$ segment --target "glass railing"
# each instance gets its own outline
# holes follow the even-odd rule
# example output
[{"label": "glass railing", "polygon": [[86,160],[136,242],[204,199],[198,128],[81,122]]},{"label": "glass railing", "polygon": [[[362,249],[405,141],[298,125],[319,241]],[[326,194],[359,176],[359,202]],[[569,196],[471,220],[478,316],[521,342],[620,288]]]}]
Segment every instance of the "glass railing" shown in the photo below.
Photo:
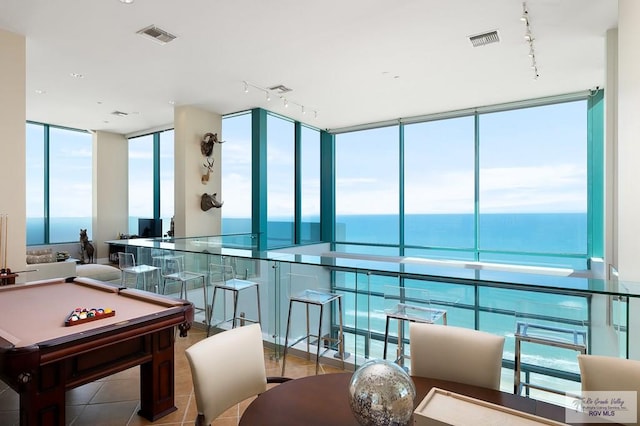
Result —
[{"label": "glass railing", "polygon": [[[211,276],[212,265],[232,265],[236,278],[258,282],[264,335],[275,357],[281,357],[289,311],[289,298],[297,289],[292,276],[316,277],[308,287],[339,293],[342,297],[344,339],[347,368],[356,368],[368,359],[383,357],[387,318],[391,305],[401,303],[446,313],[447,325],[481,330],[505,336],[502,390],[514,392],[515,334],[519,324],[526,324],[530,330],[541,330],[559,340],[572,339],[575,334],[583,336],[588,352],[627,358],[634,347],[629,341],[640,312],[629,308],[640,302],[640,284],[589,278],[566,269],[532,268],[440,261],[396,256],[351,254],[332,251],[328,244],[290,248],[278,251],[258,251],[253,243],[257,236],[244,235],[177,239],[117,241],[144,263],[166,253],[184,255],[185,269]],[[560,345],[542,345],[526,341],[521,344],[522,382],[575,394],[580,388],[576,352]],[[189,289],[189,299],[202,309],[196,320],[204,326],[209,320],[213,323],[227,315],[232,306],[231,300],[220,299],[211,307],[211,297],[215,280],[207,278],[208,291]],[[310,350],[305,344],[293,348],[301,354],[315,354],[316,344],[326,346],[339,335],[338,309],[332,304],[323,320],[321,336],[313,340]],[[402,339],[406,353],[411,350],[406,321],[399,327],[395,321],[389,328],[387,358],[395,358],[398,341]],[[290,342],[306,334],[306,311],[300,309],[292,312]],[[238,298],[238,312],[251,316],[257,309],[255,291]],[[521,393],[540,399],[563,402],[552,393],[526,386]],[[340,365],[341,352],[336,349],[322,361]],[[310,330],[318,330],[318,313],[311,310]]]}]

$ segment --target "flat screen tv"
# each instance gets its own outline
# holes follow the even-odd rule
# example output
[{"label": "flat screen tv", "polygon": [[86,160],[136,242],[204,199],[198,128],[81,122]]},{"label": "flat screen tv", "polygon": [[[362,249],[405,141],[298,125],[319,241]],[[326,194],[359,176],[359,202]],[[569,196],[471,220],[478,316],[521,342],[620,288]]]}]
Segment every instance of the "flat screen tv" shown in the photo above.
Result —
[{"label": "flat screen tv", "polygon": [[138,232],[139,237],[151,238],[162,237],[162,219],[153,219],[139,218],[138,223],[139,227]]}]

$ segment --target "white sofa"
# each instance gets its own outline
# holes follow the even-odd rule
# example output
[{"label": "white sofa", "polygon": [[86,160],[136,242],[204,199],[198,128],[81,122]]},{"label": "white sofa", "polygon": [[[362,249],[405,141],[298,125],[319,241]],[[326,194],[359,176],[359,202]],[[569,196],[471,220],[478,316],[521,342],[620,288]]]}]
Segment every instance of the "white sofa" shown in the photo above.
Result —
[{"label": "white sofa", "polygon": [[64,278],[76,276],[76,263],[71,261],[62,261],[60,262],[40,263],[28,264],[26,270],[19,274],[24,276],[24,282],[38,281],[55,278]]},{"label": "white sofa", "polygon": [[87,277],[102,281],[111,282],[120,282],[121,275],[119,269],[110,265],[91,263],[93,264],[77,264],[76,259],[72,259],[65,261],[57,261],[57,253],[63,249],[68,253],[75,245],[71,247],[66,247],[61,245],[48,246],[34,247],[27,251],[27,266],[24,272],[20,273],[18,282],[29,282],[60,278],[77,277],[75,276]]}]

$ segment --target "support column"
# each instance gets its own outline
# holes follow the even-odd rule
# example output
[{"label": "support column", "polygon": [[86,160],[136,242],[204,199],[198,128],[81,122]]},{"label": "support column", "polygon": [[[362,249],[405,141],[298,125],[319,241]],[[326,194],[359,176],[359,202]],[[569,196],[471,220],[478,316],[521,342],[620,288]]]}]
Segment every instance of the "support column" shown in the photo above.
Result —
[{"label": "support column", "polygon": [[[26,101],[25,97],[26,77],[26,41],[24,36],[0,30],[0,61],[2,68],[0,75],[0,150],[2,154],[0,158],[0,214],[8,215],[7,230],[2,230],[3,238],[8,237],[5,257],[5,247],[1,251],[3,256],[0,260],[0,264],[5,265],[13,271],[18,271],[26,269]],[[17,277],[17,282],[24,281],[23,277]]]},{"label": "support column", "polygon": [[[617,178],[616,182],[617,202],[615,219],[617,223],[617,250],[613,249],[617,256],[617,267],[620,281],[640,283],[640,262],[638,261],[640,252],[640,208],[638,163],[640,158],[640,144],[638,140],[640,133],[640,106],[640,58],[637,54],[637,46],[640,41],[640,27],[636,24],[640,18],[640,3],[635,0],[619,0],[618,5],[617,83],[617,121],[612,124],[617,130]],[[640,326],[640,301],[634,298],[629,298],[629,332],[633,337]],[[629,341],[629,358],[640,359],[640,341],[631,337]]]},{"label": "support column", "polygon": [[176,237],[188,237],[214,235],[221,234],[221,208],[212,208],[207,211],[203,211],[200,206],[202,193],[217,194],[217,201],[224,201],[224,197],[221,191],[221,144],[214,144],[213,152],[210,158],[214,161],[212,171],[206,184],[202,183],[201,178],[205,171],[206,157],[201,153],[200,143],[206,133],[217,133],[219,140],[223,140],[221,130],[222,120],[220,115],[191,106],[179,106],[174,109],[175,141],[175,215],[174,224]]},{"label": "support column", "polygon": [[93,135],[93,219],[92,226],[93,232],[91,236],[96,251],[95,255],[96,261],[103,261],[108,262],[109,253],[108,246],[103,242],[117,239],[120,233],[128,234],[128,140],[124,135],[102,131],[95,131]]},{"label": "support column", "polygon": [[640,133],[640,77],[640,58],[637,53],[637,47],[640,42],[640,26],[636,25],[640,17],[640,2],[633,0],[619,0],[618,56],[618,169],[618,269],[621,280],[640,282],[640,264],[639,260],[640,246],[640,206],[638,164],[640,157],[640,144],[638,140]]}]

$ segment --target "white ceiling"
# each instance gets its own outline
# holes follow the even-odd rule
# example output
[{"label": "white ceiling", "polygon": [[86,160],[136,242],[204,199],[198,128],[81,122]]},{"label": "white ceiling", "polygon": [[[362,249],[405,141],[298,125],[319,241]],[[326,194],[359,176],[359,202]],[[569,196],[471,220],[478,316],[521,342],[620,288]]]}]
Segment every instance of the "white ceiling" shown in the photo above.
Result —
[{"label": "white ceiling", "polygon": [[[27,119],[70,127],[128,134],[172,123],[174,105],[194,105],[223,115],[259,106],[320,128],[336,129],[361,124],[580,91],[605,85],[605,31],[617,27],[617,0],[528,0],[527,4],[540,78],[535,80],[525,36],[525,24],[520,19],[524,5],[518,0],[217,0],[138,0],[128,5],[115,0],[0,0],[0,28],[27,36]],[[138,30],[153,24],[179,37],[163,46],[136,34]],[[274,95],[269,103],[264,93],[252,87],[244,94],[243,81],[262,88],[283,84],[294,90],[288,94],[289,108]],[[473,48],[468,36],[498,29],[500,43]],[[130,114],[125,117],[111,115],[115,109]],[[84,78],[72,78],[70,73],[81,73]]]}]

